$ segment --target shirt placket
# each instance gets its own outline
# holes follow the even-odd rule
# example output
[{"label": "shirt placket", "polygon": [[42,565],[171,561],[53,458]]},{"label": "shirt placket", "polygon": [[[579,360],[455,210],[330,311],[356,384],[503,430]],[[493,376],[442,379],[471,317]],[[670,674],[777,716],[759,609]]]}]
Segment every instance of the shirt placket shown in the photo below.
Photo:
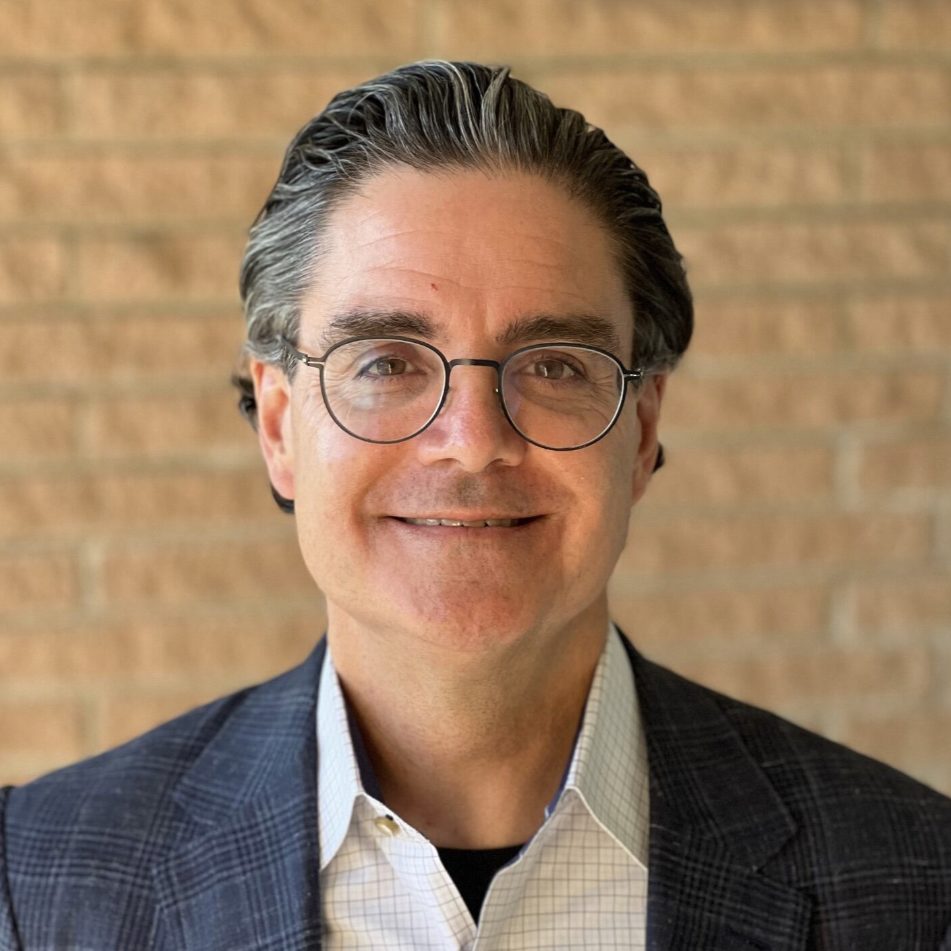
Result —
[{"label": "shirt placket", "polygon": [[437,922],[445,936],[447,950],[472,951],[476,938],[476,926],[459,893],[439,858],[438,851],[425,837],[390,813],[377,813],[371,820],[374,837],[400,883],[428,913],[432,921]]}]

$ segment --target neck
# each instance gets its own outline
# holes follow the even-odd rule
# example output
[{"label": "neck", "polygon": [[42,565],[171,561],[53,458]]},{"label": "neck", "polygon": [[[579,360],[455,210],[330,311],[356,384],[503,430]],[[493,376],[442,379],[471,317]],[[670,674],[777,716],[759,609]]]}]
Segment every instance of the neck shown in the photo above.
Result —
[{"label": "neck", "polygon": [[367,629],[328,609],[331,653],[347,700],[356,718],[386,804],[440,847],[489,848],[525,842],[539,827],[568,762],[607,629],[607,608],[602,600],[560,630],[528,632],[504,645],[463,651],[435,642]]}]

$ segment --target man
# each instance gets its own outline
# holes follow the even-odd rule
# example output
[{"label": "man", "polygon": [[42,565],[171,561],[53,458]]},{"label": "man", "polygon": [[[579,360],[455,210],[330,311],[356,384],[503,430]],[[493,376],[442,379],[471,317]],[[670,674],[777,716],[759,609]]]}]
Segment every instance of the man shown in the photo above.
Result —
[{"label": "man", "polygon": [[647,179],[600,131],[499,70],[470,64],[414,64],[340,95],[291,143],[277,184],[252,230],[242,271],[250,361],[241,404],[256,426],[276,500],[295,515],[303,558],[328,600],[328,634],[301,668],[200,709],[103,756],[6,793],[0,905],[0,948],[242,949],[367,948],[937,949],[951,947],[951,802],[906,777],[753,708],[719,696],[647,662],[610,623],[605,588],[626,537],[628,515],[659,463],[658,419],[668,375],[689,342],[693,313],[683,268]]}]

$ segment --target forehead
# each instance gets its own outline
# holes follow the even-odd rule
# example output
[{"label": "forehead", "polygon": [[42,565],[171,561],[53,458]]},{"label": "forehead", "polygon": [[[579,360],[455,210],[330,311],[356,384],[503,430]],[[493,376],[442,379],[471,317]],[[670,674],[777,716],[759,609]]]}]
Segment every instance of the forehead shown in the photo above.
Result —
[{"label": "forehead", "polygon": [[315,280],[302,308],[302,335],[320,333],[337,315],[362,311],[380,313],[395,311],[422,315],[436,329],[433,336],[501,335],[510,324],[543,315],[559,318],[594,317],[614,323],[623,346],[629,344],[632,331],[631,307],[608,231],[585,204],[571,197],[562,186],[524,172],[488,173],[477,170],[423,172],[398,166],[375,175],[343,200],[330,215],[321,242]]}]

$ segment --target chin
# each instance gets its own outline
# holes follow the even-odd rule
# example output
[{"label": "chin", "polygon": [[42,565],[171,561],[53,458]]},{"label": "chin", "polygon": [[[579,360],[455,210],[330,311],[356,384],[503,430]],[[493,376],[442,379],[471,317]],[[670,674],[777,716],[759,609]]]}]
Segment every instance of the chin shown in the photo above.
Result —
[{"label": "chin", "polygon": [[405,586],[389,595],[380,590],[372,605],[362,602],[343,609],[345,614],[367,629],[388,633],[405,643],[430,646],[435,649],[443,648],[465,653],[507,648],[516,644],[532,632],[547,624],[549,612],[537,603],[533,606],[524,599],[492,598],[483,589],[468,596],[458,593],[421,593]]},{"label": "chin", "polygon": [[465,651],[475,651],[510,645],[544,624],[546,612],[532,608],[523,601],[508,605],[503,598],[498,600],[478,596],[470,599],[446,599],[436,602],[427,602],[423,610],[419,610],[419,604],[413,604],[408,627],[418,637],[436,646],[441,645]]}]

